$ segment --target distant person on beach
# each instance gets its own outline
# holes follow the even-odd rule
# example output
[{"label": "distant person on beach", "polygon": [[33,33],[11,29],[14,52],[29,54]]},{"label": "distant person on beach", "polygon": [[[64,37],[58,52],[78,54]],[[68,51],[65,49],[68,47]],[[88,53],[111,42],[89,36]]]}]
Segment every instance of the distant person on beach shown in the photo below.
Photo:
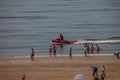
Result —
[{"label": "distant person on beach", "polygon": [[104,65],[102,67],[102,72],[100,76],[100,80],[104,80],[106,76],[106,69]]},{"label": "distant person on beach", "polygon": [[69,58],[72,59],[72,48],[69,48]]},{"label": "distant person on beach", "polygon": [[100,76],[100,80],[105,80],[105,78],[106,76],[104,71],[103,70]]},{"label": "distant person on beach", "polygon": [[64,37],[63,37],[62,33],[60,33],[60,37],[59,35],[61,41],[64,41]]},{"label": "distant person on beach", "polygon": [[91,66],[91,68],[93,72],[93,77],[97,71],[98,73],[98,68],[94,66]]},{"label": "distant person on beach", "polygon": [[94,48],[93,44],[92,44],[90,49],[92,54],[94,53]]},{"label": "distant person on beach", "polygon": [[98,44],[96,44],[96,50],[98,54],[100,51],[100,46],[99,48]]},{"label": "distant person on beach", "polygon": [[102,71],[104,71],[105,73],[106,69],[104,65],[102,67]]},{"label": "distant person on beach", "polygon": [[99,76],[97,71],[93,76],[94,78],[94,80],[99,80]]},{"label": "distant person on beach", "polygon": [[33,48],[30,50],[32,50],[31,55],[31,61],[34,61],[34,58],[35,52]]},{"label": "distant person on beach", "polygon": [[91,66],[91,68],[93,72],[92,76],[93,74],[93,80],[99,80],[98,72],[98,68],[94,66]]},{"label": "distant person on beach", "polygon": [[115,52],[114,55],[116,55],[117,59],[120,59],[119,55],[120,53],[120,52]]},{"label": "distant person on beach", "polygon": [[49,57],[51,57],[52,53],[52,46],[50,44],[49,51]]}]

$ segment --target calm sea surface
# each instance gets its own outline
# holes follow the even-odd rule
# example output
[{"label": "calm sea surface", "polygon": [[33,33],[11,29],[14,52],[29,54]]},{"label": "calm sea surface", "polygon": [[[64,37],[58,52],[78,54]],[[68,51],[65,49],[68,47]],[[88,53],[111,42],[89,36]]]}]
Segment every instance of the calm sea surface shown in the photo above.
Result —
[{"label": "calm sea surface", "polygon": [[[0,3],[0,56],[26,56],[30,54],[31,50],[31,48],[34,48],[36,52],[36,55],[47,55],[48,53],[48,48],[51,44],[51,40],[59,36],[59,32],[63,34],[65,39],[68,40],[85,40],[83,39],[92,40],[120,40],[120,0],[1,0]],[[70,47],[74,48],[73,49],[73,53],[78,54],[83,53],[83,44],[79,44],[81,45],[63,45],[63,49],[58,46],[57,47],[57,54],[67,54]],[[108,43],[104,44],[99,44],[100,48],[101,48],[101,52],[109,52],[120,51],[120,43],[114,43],[114,42],[111,44]]]}]

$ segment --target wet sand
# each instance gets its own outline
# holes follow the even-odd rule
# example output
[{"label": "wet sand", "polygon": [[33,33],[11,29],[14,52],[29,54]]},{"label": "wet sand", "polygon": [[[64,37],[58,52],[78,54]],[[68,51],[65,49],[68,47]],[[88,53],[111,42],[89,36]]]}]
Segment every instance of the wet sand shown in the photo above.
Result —
[{"label": "wet sand", "polygon": [[104,80],[120,80],[120,59],[117,59],[116,56],[107,56],[103,55],[105,56],[91,56],[87,57],[81,56],[73,56],[73,58],[69,60],[67,56],[53,57],[37,57],[36,56],[35,61],[31,61],[30,58],[0,58],[0,80],[21,80],[21,76],[24,74],[26,75],[26,79],[24,80],[73,80],[74,76],[77,74],[84,74],[88,77],[80,80],[93,80],[91,68],[91,66],[95,66],[99,68],[98,69],[99,75],[100,75],[102,69],[102,65],[105,65],[106,69],[106,79]]}]

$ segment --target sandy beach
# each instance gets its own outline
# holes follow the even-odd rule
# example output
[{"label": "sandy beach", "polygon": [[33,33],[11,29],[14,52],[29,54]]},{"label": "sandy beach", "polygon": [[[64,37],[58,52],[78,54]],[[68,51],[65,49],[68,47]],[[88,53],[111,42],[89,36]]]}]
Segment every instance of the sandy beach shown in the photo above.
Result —
[{"label": "sandy beach", "polygon": [[73,58],[69,60],[67,56],[51,57],[37,57],[36,56],[35,61],[31,61],[30,58],[0,58],[0,80],[21,80],[21,77],[24,73],[26,77],[26,79],[24,80],[73,80],[74,76],[78,74],[85,74],[86,76],[86,78],[80,80],[93,80],[91,66],[95,66],[99,68],[98,69],[99,75],[100,75],[102,68],[103,65],[105,65],[106,69],[106,79],[104,80],[120,80],[120,59],[117,59],[116,56],[108,55],[109,56],[103,55],[105,56],[90,56],[86,57],[82,56],[73,56]]}]

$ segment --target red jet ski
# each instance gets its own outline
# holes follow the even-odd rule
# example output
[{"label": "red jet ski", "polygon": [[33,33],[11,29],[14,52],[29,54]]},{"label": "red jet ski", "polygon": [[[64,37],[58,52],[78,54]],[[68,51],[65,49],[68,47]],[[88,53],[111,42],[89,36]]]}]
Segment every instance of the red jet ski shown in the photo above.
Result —
[{"label": "red jet ski", "polygon": [[52,40],[52,44],[73,44],[75,42],[77,41],[69,41],[67,40],[61,41],[60,38],[56,38]]}]

